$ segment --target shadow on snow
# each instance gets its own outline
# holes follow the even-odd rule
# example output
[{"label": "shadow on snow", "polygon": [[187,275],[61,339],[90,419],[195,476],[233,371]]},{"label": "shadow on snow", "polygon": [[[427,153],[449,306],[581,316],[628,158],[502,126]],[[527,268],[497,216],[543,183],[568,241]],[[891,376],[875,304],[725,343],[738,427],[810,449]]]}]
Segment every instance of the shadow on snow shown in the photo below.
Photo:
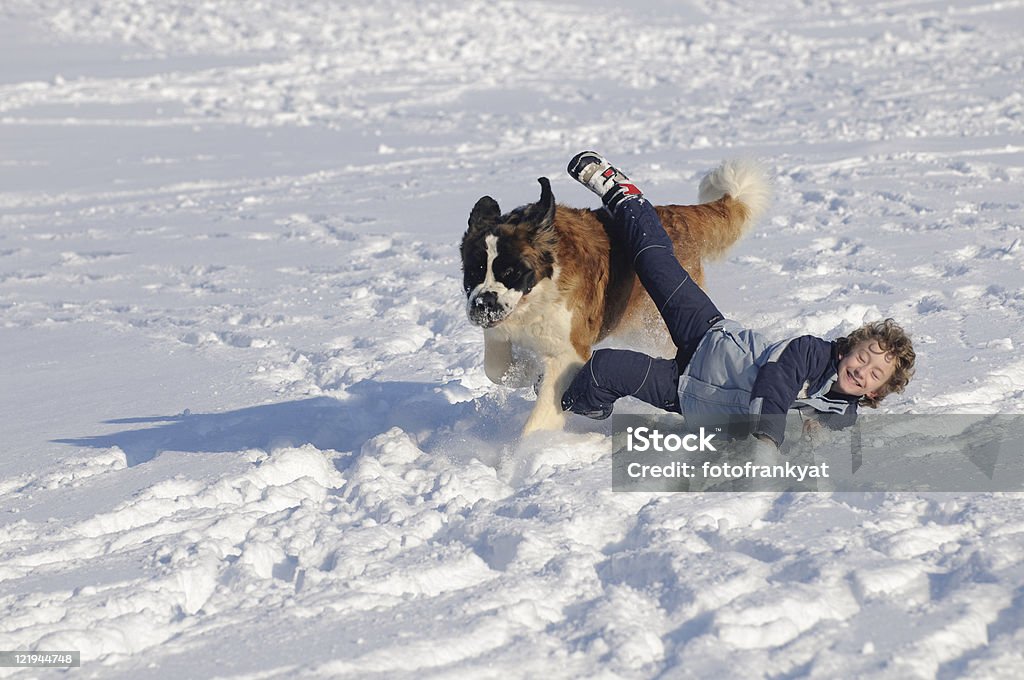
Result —
[{"label": "shadow on snow", "polygon": [[508,405],[496,404],[488,397],[469,399],[467,395],[452,395],[447,385],[398,381],[382,382],[365,380],[348,388],[343,398],[313,397],[296,401],[255,406],[221,413],[185,413],[173,416],[133,417],[104,421],[110,425],[141,426],[106,434],[53,440],[58,443],[91,448],[119,448],[125,453],[129,467],[147,462],[163,451],[218,453],[255,449],[266,450],[310,444],[319,449],[355,452],[371,437],[396,427],[411,435],[425,451],[446,447],[459,440],[472,446],[472,440],[507,440],[515,435],[516,425],[502,416]]}]

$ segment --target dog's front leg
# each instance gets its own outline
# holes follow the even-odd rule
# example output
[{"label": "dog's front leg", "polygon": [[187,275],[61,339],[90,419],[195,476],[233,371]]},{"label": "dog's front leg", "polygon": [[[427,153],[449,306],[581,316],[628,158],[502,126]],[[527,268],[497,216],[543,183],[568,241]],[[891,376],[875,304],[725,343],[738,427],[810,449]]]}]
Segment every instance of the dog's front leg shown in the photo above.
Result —
[{"label": "dog's front leg", "polygon": [[561,397],[584,362],[574,351],[552,357],[545,357],[545,371],[539,386],[536,404],[523,430],[523,436],[535,431],[560,429],[564,426],[565,416],[561,406]]},{"label": "dog's front leg", "polygon": [[495,384],[504,384],[504,379],[507,374],[512,362],[512,346],[510,341],[492,332],[484,331],[484,367],[486,376]]},{"label": "dog's front leg", "polygon": [[513,352],[511,341],[493,332],[485,331],[484,362],[485,373],[490,380],[496,384],[512,388],[520,388],[534,385],[538,378],[538,366],[528,357],[515,358]]}]

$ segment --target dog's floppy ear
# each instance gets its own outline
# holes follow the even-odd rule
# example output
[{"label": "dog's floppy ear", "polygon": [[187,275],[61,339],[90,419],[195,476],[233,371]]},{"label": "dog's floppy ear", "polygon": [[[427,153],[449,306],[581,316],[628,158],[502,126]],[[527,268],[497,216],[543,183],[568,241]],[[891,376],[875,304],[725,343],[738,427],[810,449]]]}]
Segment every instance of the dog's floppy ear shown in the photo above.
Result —
[{"label": "dog's floppy ear", "polygon": [[541,195],[539,201],[531,206],[528,211],[528,216],[536,231],[546,231],[551,229],[553,225],[555,213],[555,202],[548,178],[541,177],[537,179],[541,186]]},{"label": "dog's floppy ear", "polygon": [[498,204],[494,199],[489,196],[484,196],[478,200],[471,212],[468,223],[469,227],[468,232],[469,233],[492,226],[497,222],[501,215],[500,209]]}]

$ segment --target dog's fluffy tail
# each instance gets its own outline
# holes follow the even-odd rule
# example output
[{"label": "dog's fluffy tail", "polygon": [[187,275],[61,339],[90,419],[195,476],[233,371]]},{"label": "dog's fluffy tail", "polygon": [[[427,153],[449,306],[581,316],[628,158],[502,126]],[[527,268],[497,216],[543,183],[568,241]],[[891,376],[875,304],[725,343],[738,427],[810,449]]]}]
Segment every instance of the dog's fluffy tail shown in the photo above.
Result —
[{"label": "dog's fluffy tail", "polygon": [[771,187],[767,170],[759,162],[748,159],[726,161],[702,179],[699,190],[700,207],[711,210],[717,218],[715,228],[708,230],[703,234],[705,243],[705,254],[711,257],[720,256],[739,239],[741,235],[763,215],[767,209],[771,198]]}]

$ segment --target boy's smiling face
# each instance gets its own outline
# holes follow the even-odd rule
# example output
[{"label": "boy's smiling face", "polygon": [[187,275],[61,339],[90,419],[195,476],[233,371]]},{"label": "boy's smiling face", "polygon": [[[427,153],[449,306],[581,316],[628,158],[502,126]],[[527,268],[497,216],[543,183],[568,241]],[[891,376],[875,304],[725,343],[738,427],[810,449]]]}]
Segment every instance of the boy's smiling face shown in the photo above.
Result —
[{"label": "boy's smiling face", "polygon": [[895,370],[894,356],[883,351],[877,341],[865,340],[853,347],[839,362],[837,381],[833,388],[838,392],[852,396],[862,396],[875,397],[878,391],[892,376]]}]

